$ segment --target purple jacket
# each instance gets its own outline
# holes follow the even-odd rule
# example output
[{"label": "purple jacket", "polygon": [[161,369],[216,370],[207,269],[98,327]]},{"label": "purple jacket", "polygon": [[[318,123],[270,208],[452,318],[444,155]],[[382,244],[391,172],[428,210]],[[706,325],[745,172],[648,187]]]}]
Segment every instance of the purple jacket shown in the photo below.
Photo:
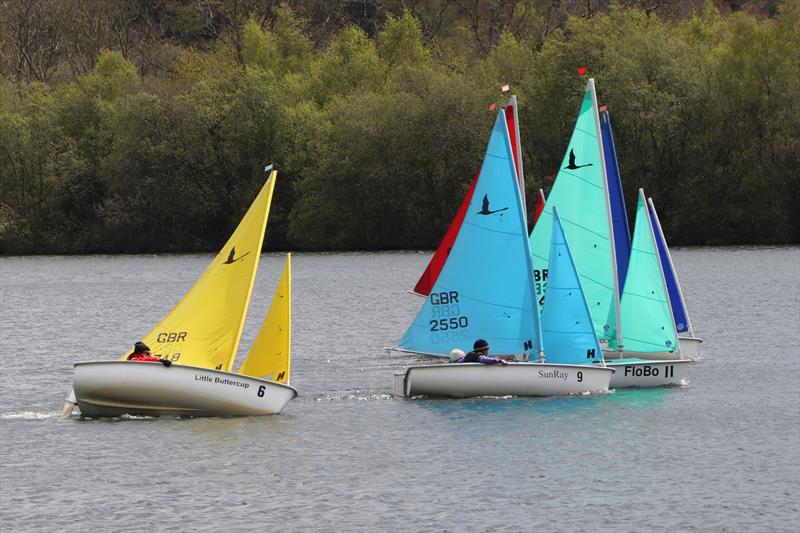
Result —
[{"label": "purple jacket", "polygon": [[[490,365],[502,363],[500,359],[494,357],[490,357],[482,355],[478,355],[478,362],[484,364]],[[458,359],[453,363],[464,363],[467,356],[465,356]]]}]

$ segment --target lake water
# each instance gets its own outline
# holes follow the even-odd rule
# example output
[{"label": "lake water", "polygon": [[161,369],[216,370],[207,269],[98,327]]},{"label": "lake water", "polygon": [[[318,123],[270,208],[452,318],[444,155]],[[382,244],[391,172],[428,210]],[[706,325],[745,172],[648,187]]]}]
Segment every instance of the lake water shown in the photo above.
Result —
[{"label": "lake water", "polygon": [[[293,261],[293,384],[301,394],[278,416],[229,419],[57,419],[76,361],[115,359],[155,325],[206,267],[211,255],[42,257],[0,257],[0,528],[4,531],[276,530],[287,531],[798,531],[800,515],[800,248],[690,249],[673,251],[696,333],[705,339],[702,360],[692,367],[690,384],[681,388],[626,390],[603,396],[530,399],[396,400],[391,397],[392,375],[418,359],[382,349],[397,342],[422,302],[407,292],[429,259],[429,253],[295,254]],[[284,259],[280,255],[264,256],[241,346],[249,346],[268,305]]]}]

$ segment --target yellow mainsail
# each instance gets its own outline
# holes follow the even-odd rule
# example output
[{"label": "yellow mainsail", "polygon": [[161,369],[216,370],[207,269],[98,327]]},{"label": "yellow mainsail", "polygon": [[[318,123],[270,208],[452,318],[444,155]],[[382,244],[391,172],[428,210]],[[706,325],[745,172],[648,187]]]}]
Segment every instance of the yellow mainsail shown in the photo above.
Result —
[{"label": "yellow mainsail", "polygon": [[[230,371],[234,360],[241,335],[258,264],[276,179],[277,172],[273,170],[258,195],[229,240],[195,284],[169,314],[150,332],[142,340],[149,345],[155,356],[172,359],[175,363]],[[121,358],[126,359],[130,351]]]},{"label": "yellow mainsail", "polygon": [[239,374],[266,379],[279,383],[288,384],[290,371],[291,313],[291,254],[287,254],[283,271],[264,322],[244,362],[238,371]]}]

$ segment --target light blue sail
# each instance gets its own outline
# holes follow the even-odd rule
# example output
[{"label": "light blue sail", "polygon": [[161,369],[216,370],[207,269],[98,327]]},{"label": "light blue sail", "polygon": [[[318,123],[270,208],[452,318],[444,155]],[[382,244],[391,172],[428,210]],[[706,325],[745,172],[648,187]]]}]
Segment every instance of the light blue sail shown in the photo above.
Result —
[{"label": "light blue sail", "polygon": [[505,115],[500,112],[494,125],[474,193],[460,230],[444,266],[417,316],[399,343],[400,349],[426,354],[447,356],[454,347],[469,351],[477,337],[489,340],[492,355],[521,354],[539,349],[538,314],[534,312],[535,300],[525,215],[522,205]]},{"label": "light blue sail", "polygon": [[624,325],[623,334],[624,351],[629,352],[672,353],[679,347],[669,299],[649,214],[643,191],[640,188],[628,271],[621,299],[621,321]]},{"label": "light blue sail", "polygon": [[547,296],[544,303],[541,317],[543,341],[546,351],[546,359],[548,363],[572,364],[586,364],[602,360],[602,352],[594,328],[574,262],[562,228],[557,209],[554,209],[547,289]]}]

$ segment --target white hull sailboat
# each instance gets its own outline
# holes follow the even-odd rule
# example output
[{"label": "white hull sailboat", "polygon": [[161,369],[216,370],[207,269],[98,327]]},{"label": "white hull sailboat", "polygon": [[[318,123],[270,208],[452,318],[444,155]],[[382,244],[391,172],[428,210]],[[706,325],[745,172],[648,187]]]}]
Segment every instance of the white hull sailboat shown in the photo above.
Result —
[{"label": "white hull sailboat", "polygon": [[290,369],[291,299],[291,254],[287,255],[284,268],[267,314],[249,352],[237,373],[232,371],[256,274],[277,173],[272,169],[269,177],[232,236],[183,299],[142,340],[151,347],[154,356],[172,363],[169,367],[157,362],[128,361],[129,351],[117,361],[76,363],[72,389],[63,414],[70,413],[76,403],[84,417],[132,415],[209,416],[237,416],[278,414],[298,393],[289,384]]},{"label": "white hull sailboat", "polygon": [[414,366],[409,368],[403,373],[395,374],[394,395],[402,397],[423,396],[438,396],[458,398],[489,396],[545,396],[607,392],[610,378],[614,372],[611,368],[601,367],[589,367],[581,365],[563,365],[548,363],[517,363],[513,362],[506,365],[487,365],[479,363],[470,363]]},{"label": "white hull sailboat", "polygon": [[174,365],[168,368],[157,362],[110,361],[79,363],[75,365],[74,385],[77,404],[83,416],[92,417],[120,416],[124,414],[150,416],[240,416],[279,414],[289,401],[297,396],[297,391],[290,386],[239,374],[192,366]]},{"label": "white hull sailboat", "polygon": [[[400,350],[421,354],[445,356],[454,348],[469,348],[477,337],[488,337],[494,354],[527,358],[533,353],[538,355],[539,362],[485,365],[472,363],[438,364],[411,367],[395,378],[399,384],[395,390],[399,396],[422,395],[453,397],[486,396],[544,396],[607,391],[613,371],[599,366],[562,364],[574,361],[548,362],[542,344],[542,327],[536,307],[527,225],[505,113],[499,112],[494,126],[479,175],[462,224],[447,258],[422,308],[400,341]],[[599,357],[601,352],[592,331],[593,344],[588,347]],[[586,361],[586,346],[581,345],[581,360]]]},{"label": "white hull sailboat", "polygon": [[[686,359],[680,349],[673,319],[652,233],[645,208],[641,208],[637,216],[636,246],[630,251],[630,240],[619,178],[607,114],[599,115],[593,80],[589,80],[581,110],[561,169],[547,199],[544,209],[531,234],[531,247],[537,269],[534,273],[541,304],[547,301],[546,290],[549,262],[548,238],[554,210],[558,207],[566,235],[575,254],[575,265],[585,292],[596,334],[600,340],[607,364],[617,369],[610,385],[615,388],[631,386],[647,387],[679,383],[670,377],[666,383],[661,366]],[[631,358],[638,360],[635,369],[645,368],[648,362],[658,361],[660,379],[634,371],[621,379],[619,370],[631,365]],[[609,164],[616,179],[609,179],[608,170]],[[619,224],[615,224],[614,213],[619,213]],[[681,372],[685,372],[688,365],[680,364]],[[627,363],[619,366],[621,358]]]}]

